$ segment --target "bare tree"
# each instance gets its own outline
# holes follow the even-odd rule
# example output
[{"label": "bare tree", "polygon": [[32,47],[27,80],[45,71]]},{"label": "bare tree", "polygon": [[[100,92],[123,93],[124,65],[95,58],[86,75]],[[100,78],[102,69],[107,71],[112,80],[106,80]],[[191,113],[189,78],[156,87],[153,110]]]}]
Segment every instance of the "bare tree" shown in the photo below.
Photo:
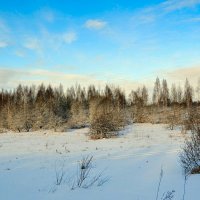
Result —
[{"label": "bare tree", "polygon": [[185,104],[188,106],[186,107],[190,107],[192,105],[193,99],[193,89],[188,80],[189,79],[186,79],[185,84],[184,98]]},{"label": "bare tree", "polygon": [[200,79],[199,77],[196,90],[198,99],[198,103],[200,100]]},{"label": "bare tree", "polygon": [[173,103],[177,103],[178,101],[178,95],[177,91],[176,86],[175,84],[172,84],[171,91],[171,102]]},{"label": "bare tree", "polygon": [[84,105],[81,101],[75,100],[74,100],[71,105],[71,112],[70,127],[73,128],[79,128],[84,127],[86,126],[87,118],[87,117]]},{"label": "bare tree", "polygon": [[177,100],[179,104],[181,104],[183,99],[183,92],[181,87],[180,84],[177,88]]},{"label": "bare tree", "polygon": [[159,104],[160,99],[161,91],[160,78],[159,80],[158,76],[154,85],[153,95],[152,99],[154,104],[156,105],[160,105]]},{"label": "bare tree", "polygon": [[148,102],[148,98],[149,94],[148,96],[148,91],[146,87],[147,86],[143,86],[142,91],[142,101],[144,106],[146,106]]},{"label": "bare tree", "polygon": [[164,79],[163,78],[161,91],[160,98],[160,102],[162,102],[163,106],[167,106],[169,101],[169,91],[167,83],[168,82]]}]

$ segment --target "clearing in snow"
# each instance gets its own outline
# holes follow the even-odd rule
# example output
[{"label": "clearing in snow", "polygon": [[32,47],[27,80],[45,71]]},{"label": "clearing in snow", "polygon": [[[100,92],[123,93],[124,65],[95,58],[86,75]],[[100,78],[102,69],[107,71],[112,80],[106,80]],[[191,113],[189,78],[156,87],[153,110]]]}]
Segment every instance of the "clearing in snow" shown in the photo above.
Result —
[{"label": "clearing in snow", "polygon": [[[162,198],[163,193],[175,190],[174,199],[182,200],[184,183],[184,178],[179,160],[179,154],[181,151],[181,145],[183,145],[185,135],[178,129],[172,131],[167,129],[167,125],[138,124],[134,124],[121,131],[119,137],[109,139],[91,140],[87,135],[89,129],[85,128],[61,133],[48,131],[40,131],[28,133],[10,133],[0,134],[0,199],[5,200],[91,200],[116,200],[120,199],[129,200],[155,200],[161,168],[163,169],[163,176],[160,188],[158,200]],[[78,163],[83,158],[88,156],[93,156],[93,161],[91,169],[90,178],[97,175],[102,172],[102,184],[98,183],[88,188],[72,188],[77,178]],[[200,179],[199,175],[191,175],[186,182],[186,191],[185,200],[199,200],[200,193],[199,189]],[[59,184],[55,181],[62,176],[62,179]]]}]

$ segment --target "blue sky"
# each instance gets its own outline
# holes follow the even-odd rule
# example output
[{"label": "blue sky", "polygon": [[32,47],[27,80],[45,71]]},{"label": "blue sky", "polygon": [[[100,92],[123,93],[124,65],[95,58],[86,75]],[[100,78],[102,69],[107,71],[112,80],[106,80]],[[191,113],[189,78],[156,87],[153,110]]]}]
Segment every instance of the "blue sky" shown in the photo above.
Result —
[{"label": "blue sky", "polygon": [[81,0],[77,1],[59,0],[37,0],[33,1],[25,0],[20,0],[6,1],[0,0],[0,87],[15,87],[18,83],[27,84],[38,84],[42,82],[46,83],[57,84],[62,83],[65,87],[77,83],[83,84],[81,85],[112,83],[119,85],[126,89],[131,89],[143,83],[152,85],[153,80],[158,76],[162,78],[167,78],[172,82],[182,82],[187,76],[192,81],[196,81],[200,72],[200,0],[157,0],[147,1],[143,0],[137,1],[117,0],[97,1]]}]

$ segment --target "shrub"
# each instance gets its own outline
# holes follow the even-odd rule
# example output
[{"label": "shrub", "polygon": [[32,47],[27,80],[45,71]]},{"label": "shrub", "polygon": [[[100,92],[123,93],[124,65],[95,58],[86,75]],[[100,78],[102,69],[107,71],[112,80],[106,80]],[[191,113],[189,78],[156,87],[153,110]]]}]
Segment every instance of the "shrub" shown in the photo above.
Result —
[{"label": "shrub", "polygon": [[191,137],[188,141],[188,138],[185,142],[185,146],[183,147],[183,151],[180,156],[181,163],[185,173],[188,174],[199,173],[200,171],[200,131],[196,132],[197,131],[193,132]]},{"label": "shrub", "polygon": [[116,135],[116,131],[120,130],[125,124],[125,115],[123,109],[122,109],[116,105],[115,104],[115,103],[108,98],[100,98],[102,99],[97,99],[90,103],[90,134],[91,138],[96,139],[104,138],[108,138],[113,136]]},{"label": "shrub", "polygon": [[68,122],[69,129],[70,128],[75,129],[79,128],[83,128],[87,126],[87,116],[86,107],[85,109],[84,104],[78,101],[74,101],[71,106],[71,117]]},{"label": "shrub", "polygon": [[101,172],[95,175],[92,171],[94,167],[93,166],[93,156],[89,156],[82,158],[82,159],[78,165],[78,168],[77,173],[72,186],[71,189],[73,190],[77,188],[84,188],[86,189],[95,185],[100,186],[102,186],[106,181],[107,183],[108,179],[107,177],[105,178],[102,177],[103,173],[104,172]]},{"label": "shrub", "polygon": [[186,139],[185,144],[183,148],[183,151],[180,156],[181,163],[183,168],[186,175],[196,173],[200,173],[200,119],[200,115],[196,112],[192,111],[194,112],[190,112],[188,117],[187,124],[190,128],[192,133],[191,137],[188,139]]}]

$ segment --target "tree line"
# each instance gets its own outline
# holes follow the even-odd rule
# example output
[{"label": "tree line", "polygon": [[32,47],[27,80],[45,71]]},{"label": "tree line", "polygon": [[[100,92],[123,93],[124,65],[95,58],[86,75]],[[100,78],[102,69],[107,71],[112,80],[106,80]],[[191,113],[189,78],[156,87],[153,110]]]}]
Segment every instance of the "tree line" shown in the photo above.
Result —
[{"label": "tree line", "polygon": [[54,129],[66,125],[70,128],[77,128],[85,126],[90,126],[91,132],[106,137],[106,133],[110,131],[116,131],[122,127],[142,110],[147,107],[171,107],[174,105],[179,105],[185,107],[190,107],[198,102],[194,100],[194,95],[196,91],[199,98],[200,90],[200,80],[196,89],[192,87],[186,78],[184,89],[179,85],[172,84],[171,88],[168,87],[167,80],[157,78],[154,84],[154,87],[151,98],[147,87],[144,86],[132,91],[127,96],[124,91],[117,87],[110,85],[106,85],[103,89],[96,88],[93,84],[86,88],[78,85],[68,88],[65,92],[62,85],[54,88],[50,85],[46,87],[43,83],[39,87],[33,86],[24,86],[20,85],[16,88],[10,91],[2,89],[0,93],[0,129],[5,129],[17,131],[26,131],[42,129]]}]

